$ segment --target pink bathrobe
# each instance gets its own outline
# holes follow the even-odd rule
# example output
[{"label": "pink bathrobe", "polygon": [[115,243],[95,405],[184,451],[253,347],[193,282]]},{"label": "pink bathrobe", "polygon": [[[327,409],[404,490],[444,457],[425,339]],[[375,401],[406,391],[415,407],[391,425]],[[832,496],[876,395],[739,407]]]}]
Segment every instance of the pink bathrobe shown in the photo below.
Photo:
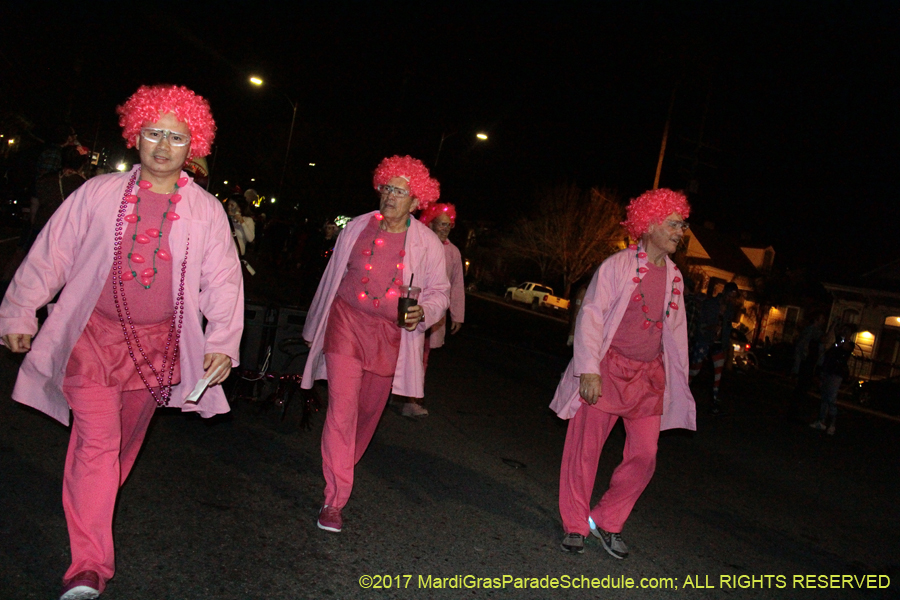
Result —
[{"label": "pink bathrobe", "polygon": [[[424,308],[424,317],[414,331],[402,330],[400,349],[392,387],[393,394],[411,397],[424,397],[424,378],[423,355],[425,331],[442,318],[449,305],[450,284],[447,278],[443,246],[433,231],[411,216],[406,241],[406,266],[402,275],[404,284],[409,285],[411,276],[415,276],[413,286],[423,288],[417,304]],[[374,211],[355,218],[346,227],[340,235],[309,310],[302,337],[312,343],[302,378],[301,388],[310,389],[316,379],[328,379],[323,349],[329,312],[344,274],[354,245],[368,223],[379,211]]]},{"label": "pink bathrobe", "polygon": [[[571,419],[581,405],[579,390],[579,376],[584,373],[599,373],[599,365],[608,350],[628,305],[635,294],[638,286],[633,280],[638,263],[633,249],[626,249],[607,259],[595,274],[587,290],[578,319],[575,336],[574,355],[561,379],[550,407],[562,419]],[[664,325],[662,335],[666,383],[660,429],[682,428],[696,431],[696,408],[688,383],[688,345],[686,327],[686,317],[683,305],[683,282],[678,282],[675,287],[680,293],[674,297],[679,309],[672,310]],[[681,273],[667,255],[665,259],[667,268],[666,298],[675,277],[681,277]],[[639,266],[644,266],[648,259],[642,258]]]},{"label": "pink bathrobe", "polygon": [[[94,177],[82,186],[62,204],[41,232],[10,285],[0,307],[0,335],[39,332],[35,311],[46,304],[62,289],[60,297],[35,339],[20,368],[12,399],[37,409],[68,425],[69,408],[61,387],[69,357],[102,293],[110,291],[105,286],[113,261],[114,235],[118,210],[131,172]],[[176,207],[180,218],[170,232],[170,246],[173,256],[173,302],[177,295],[186,245],[190,243],[185,279],[184,318],[179,348],[182,384],[173,387],[170,405],[208,417],[230,410],[220,385],[209,389],[196,405],[183,402],[203,373],[204,354],[219,353],[232,357],[232,366],[236,366],[243,325],[243,288],[241,268],[222,204],[192,181],[178,191],[183,198]],[[204,334],[202,323],[204,315],[208,321]]]},{"label": "pink bathrobe", "polygon": [[[465,292],[463,268],[460,250],[448,240],[443,243],[447,273],[450,284],[450,298],[449,313],[453,323],[464,323]],[[444,345],[446,333],[446,317],[442,319],[432,327],[429,336],[430,348],[438,348]]]}]

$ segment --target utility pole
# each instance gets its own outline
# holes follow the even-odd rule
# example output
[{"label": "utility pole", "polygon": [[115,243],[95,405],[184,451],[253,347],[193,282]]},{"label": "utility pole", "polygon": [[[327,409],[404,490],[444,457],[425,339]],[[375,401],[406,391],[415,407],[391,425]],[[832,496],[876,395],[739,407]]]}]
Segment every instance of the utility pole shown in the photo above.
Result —
[{"label": "utility pole", "polygon": [[677,88],[677,84],[673,89],[662,139],[660,152],[654,181],[652,189],[654,190],[658,189],[659,185],[660,176],[666,149],[667,141],[674,104]]}]

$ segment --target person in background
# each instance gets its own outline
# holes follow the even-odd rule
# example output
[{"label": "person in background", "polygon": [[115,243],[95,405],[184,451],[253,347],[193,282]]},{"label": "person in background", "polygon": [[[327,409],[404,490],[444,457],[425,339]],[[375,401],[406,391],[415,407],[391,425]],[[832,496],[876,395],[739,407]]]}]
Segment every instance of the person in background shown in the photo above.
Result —
[{"label": "person in background", "polygon": [[[417,209],[425,209],[439,197],[439,185],[420,161],[408,156],[385,158],[374,171],[373,184],[379,195],[379,209],[354,218],[342,231],[310,307],[302,335],[311,347],[300,386],[310,390],[315,380],[328,380],[328,404],[321,445],[325,483],[324,502],[318,514],[317,527],[338,534],[343,529],[343,511],[352,492],[355,466],[370,443],[391,391],[400,396],[422,397],[424,393],[423,349],[426,330],[442,318],[448,306],[450,285],[447,278],[443,246],[433,232],[411,216]],[[421,288],[418,303],[405,313],[405,327],[398,326],[398,300],[406,285]]]},{"label": "person in background", "polygon": [[[423,367],[426,372],[431,348],[443,347],[446,335],[448,313],[450,320],[449,332],[454,336],[461,328],[464,320],[465,298],[464,275],[461,254],[458,248],[448,239],[450,232],[454,227],[457,214],[454,204],[444,203],[435,203],[421,213],[420,221],[434,231],[443,245],[448,279],[450,283],[450,303],[448,312],[426,332]],[[405,398],[401,412],[404,417],[423,417],[429,415],[423,404],[423,398]]]},{"label": "person in background", "polygon": [[[173,406],[209,417],[230,410],[220,384],[236,364],[243,325],[243,288],[238,258],[220,202],[194,183],[181,169],[189,157],[208,155],[216,127],[206,100],[182,86],[142,86],[118,110],[127,147],[137,147],[141,161],[129,172],[94,177],[65,200],[45,225],[12,281],[0,306],[0,335],[7,349],[25,355],[13,392],[13,399],[38,409],[67,425],[73,419],[63,477],[63,504],[71,545],[71,563],[64,576],[60,600],[93,599],[101,595],[116,569],[112,526],[118,492],[132,470],[156,407]],[[37,310],[59,294],[59,300],[38,333]],[[202,378],[212,387],[203,395],[188,402],[193,386]]]},{"label": "person in background", "polygon": [[735,312],[734,304],[739,293],[737,285],[733,282],[728,282],[721,293],[715,296],[709,296],[700,303],[695,339],[691,348],[689,377],[691,382],[701,370],[704,362],[708,357],[712,364],[714,372],[712,391],[712,414],[719,414],[721,410],[719,392],[722,375],[730,346],[732,325]]},{"label": "person in background", "polygon": [[30,221],[26,232],[21,238],[14,253],[10,258],[4,268],[0,285],[5,290],[23,260],[38,234],[65,199],[81,186],[86,180],[81,171],[87,161],[89,153],[83,146],[66,146],[61,149],[60,170],[42,175],[36,180],[30,204]]},{"label": "person in background", "polygon": [[243,195],[237,194],[228,199],[226,203],[226,211],[228,215],[233,238],[234,238],[242,263],[251,275],[256,273],[244,258],[247,252],[247,246],[255,240],[255,223],[252,217],[249,206]]},{"label": "person in background", "polygon": [[[598,538],[606,552],[618,560],[630,555],[621,533],[632,508],[654,475],[659,430],[674,428],[696,429],[696,409],[688,383],[688,352],[686,322],[682,304],[683,284],[681,273],[669,257],[681,243],[690,209],[685,195],[664,188],[643,193],[628,204],[624,226],[632,239],[640,241],[604,260],[588,287],[576,325],[573,358],[563,375],[550,406],[560,418],[569,420],[560,473],[559,508],[565,533],[561,548],[566,552],[583,553],[585,536],[591,534]],[[622,462],[613,473],[608,489],[594,508],[590,506],[601,450],[619,417],[624,421],[626,439]]]},{"label": "person in background", "polygon": [[848,362],[855,348],[855,343],[852,339],[852,329],[848,326],[844,325],[835,329],[835,341],[824,354],[821,370],[821,401],[818,419],[809,426],[815,430],[824,431],[829,435],[834,435],[836,430],[837,404],[837,397],[841,384],[850,376]]}]

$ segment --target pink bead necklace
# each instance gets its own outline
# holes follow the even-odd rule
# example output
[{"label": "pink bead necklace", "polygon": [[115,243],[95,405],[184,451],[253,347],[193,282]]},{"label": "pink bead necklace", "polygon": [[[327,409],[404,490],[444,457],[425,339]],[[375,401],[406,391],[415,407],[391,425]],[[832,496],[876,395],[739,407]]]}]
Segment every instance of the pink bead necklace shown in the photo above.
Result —
[{"label": "pink bead necklace", "polygon": [[[398,276],[404,268],[403,258],[405,257],[405,248],[410,222],[408,218],[403,244],[399,253],[400,260],[396,265],[395,272],[391,278],[391,281],[381,296],[376,296],[368,290],[367,284],[371,281],[367,274],[361,278],[361,283],[364,284],[364,290],[358,294],[359,301],[363,301],[368,298],[372,298],[374,307],[379,308],[381,299],[394,297],[399,295],[399,290],[393,286],[402,286],[402,279]],[[371,248],[363,250],[362,254],[367,257],[374,256],[376,248],[380,248],[386,243],[379,233],[373,241]],[[372,263],[366,263],[363,268],[368,272],[372,272],[373,267]],[[384,217],[380,214],[375,215],[376,220],[381,221]],[[379,231],[381,231],[381,225],[379,225]]]},{"label": "pink bead necklace", "polygon": [[[127,278],[128,271],[123,272],[122,245],[124,234],[127,206],[134,203],[132,191],[139,172],[135,172],[129,180],[119,210],[116,222],[114,249],[114,261],[112,277],[113,295],[117,313],[122,328],[129,354],[143,383],[159,407],[167,405],[171,397],[172,382],[179,352],[179,344],[183,321],[185,279],[189,245],[189,236],[186,246],[184,259],[181,266],[181,275],[179,289],[175,302],[175,308],[170,325],[160,370],[157,371],[148,357],[138,337],[127,302],[124,284],[135,276]],[[142,370],[135,354],[135,346],[153,373],[159,389],[158,393],[149,383]],[[168,375],[166,379],[167,365],[170,347],[172,347],[171,362],[168,366]],[[186,178],[181,178],[178,183],[187,184]],[[118,298],[121,294],[121,304]],[[132,336],[135,342],[132,346]]]},{"label": "pink bead necklace", "polygon": [[[634,283],[638,284],[638,292],[633,296],[632,300],[636,302],[641,301],[642,305],[641,309],[645,316],[642,325],[643,329],[648,329],[651,325],[655,325],[658,329],[662,329],[664,321],[669,315],[671,310],[678,310],[678,305],[673,298],[681,293],[675,285],[682,280],[679,276],[674,276],[664,317],[659,320],[652,319],[647,316],[650,310],[646,303],[642,287],[642,275],[649,271],[649,267],[640,265],[640,261],[647,258],[647,254],[636,245],[632,244],[628,248],[636,251],[636,259],[638,263],[636,270],[636,276],[632,279]],[[676,265],[675,270],[679,270]]]},{"label": "pink bead necklace", "polygon": [[[179,188],[187,184],[187,178],[180,178],[175,184],[173,193],[169,199],[167,208],[162,217],[160,227],[148,229],[143,233],[137,233],[137,225],[142,221],[139,213],[140,207],[140,196],[130,193],[126,194],[126,202],[136,204],[134,213],[126,215],[123,219],[129,223],[135,223],[136,227],[135,232],[132,236],[131,248],[127,254],[128,270],[122,276],[126,282],[139,277],[135,267],[132,263],[140,265],[146,264],[147,258],[135,251],[136,246],[150,243],[154,237],[157,241],[157,248],[153,250],[152,265],[143,269],[140,274],[140,283],[146,289],[150,289],[158,271],[156,265],[157,259],[169,261],[171,257],[167,251],[161,248],[163,234],[162,230],[167,220],[173,222],[181,218],[172,208],[183,198],[178,192]],[[152,188],[152,182],[141,180],[138,184],[139,188],[144,190]]]}]

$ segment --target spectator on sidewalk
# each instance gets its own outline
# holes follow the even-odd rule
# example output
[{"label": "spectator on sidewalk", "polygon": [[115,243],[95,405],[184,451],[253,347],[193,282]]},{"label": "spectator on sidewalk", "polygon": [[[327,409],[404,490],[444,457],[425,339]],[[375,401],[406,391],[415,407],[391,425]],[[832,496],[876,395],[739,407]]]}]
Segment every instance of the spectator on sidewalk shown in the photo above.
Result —
[{"label": "spectator on sidewalk", "polygon": [[[583,553],[585,536],[593,533],[612,557],[622,560],[630,554],[621,533],[632,508],[654,475],[659,430],[674,428],[695,429],[695,404],[688,385],[688,354],[686,320],[682,304],[683,284],[681,273],[669,257],[681,243],[690,209],[685,196],[664,188],[647,192],[632,200],[627,209],[627,219],[623,224],[632,239],[639,241],[602,262],[588,288],[576,326],[573,358],[558,385],[551,407],[561,418],[569,420],[560,473],[559,507],[566,535],[560,545],[565,552]],[[617,419],[622,417],[627,435],[622,463],[614,470],[609,488],[595,507],[590,506],[601,451]]]},{"label": "spectator on sidewalk", "polygon": [[731,341],[732,322],[735,314],[735,302],[739,294],[737,285],[733,282],[727,282],[720,294],[708,297],[700,303],[697,324],[695,330],[696,334],[690,354],[689,383],[700,373],[704,362],[708,357],[713,368],[712,403],[711,413],[716,414],[720,412],[720,403],[719,392],[722,375],[729,352]]},{"label": "spectator on sidewalk", "polygon": [[852,332],[851,328],[845,325],[837,329],[835,342],[824,354],[821,372],[821,400],[818,420],[811,424],[811,428],[822,431],[826,431],[828,435],[834,435],[836,428],[837,406],[837,396],[842,382],[850,377],[848,362],[855,347],[855,343],[851,338]]}]

